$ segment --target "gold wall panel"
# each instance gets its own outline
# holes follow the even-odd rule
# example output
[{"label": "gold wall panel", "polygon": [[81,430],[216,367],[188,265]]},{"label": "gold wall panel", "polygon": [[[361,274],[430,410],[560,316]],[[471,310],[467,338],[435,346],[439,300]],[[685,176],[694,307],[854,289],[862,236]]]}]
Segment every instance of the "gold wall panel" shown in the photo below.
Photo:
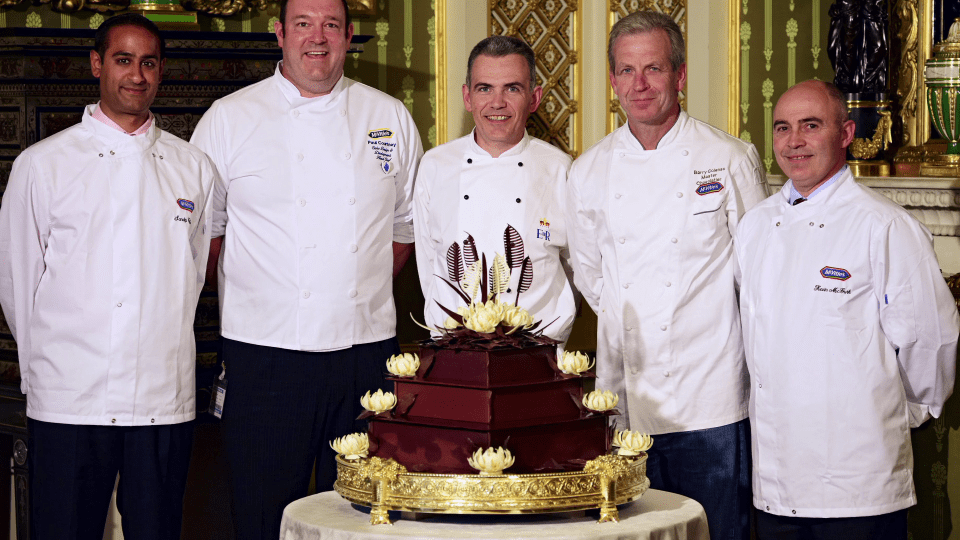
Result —
[{"label": "gold wall panel", "polygon": [[[636,11],[647,10],[657,11],[671,16],[678,24],[684,37],[684,41],[687,42],[687,0],[610,0],[610,12],[608,18],[607,30],[608,34],[615,23],[623,17]],[[626,119],[615,93],[611,87],[608,92],[610,105],[606,131],[611,132],[625,123]],[[680,92],[680,106],[686,109],[686,99],[685,92]]]},{"label": "gold wall panel", "polygon": [[490,35],[507,35],[519,37],[531,45],[536,55],[537,83],[543,87],[543,98],[539,108],[528,121],[527,128],[530,134],[547,141],[574,157],[582,153],[582,115],[579,111],[578,102],[582,93],[581,86],[581,67],[578,59],[581,48],[581,30],[582,20],[578,0],[490,0]]}]

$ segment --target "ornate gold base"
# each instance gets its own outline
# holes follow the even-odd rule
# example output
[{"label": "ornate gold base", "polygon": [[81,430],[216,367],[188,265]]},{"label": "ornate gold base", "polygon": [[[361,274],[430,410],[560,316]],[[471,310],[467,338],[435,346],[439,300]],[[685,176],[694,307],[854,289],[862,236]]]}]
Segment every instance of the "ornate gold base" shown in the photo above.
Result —
[{"label": "ornate gold base", "polygon": [[200,28],[197,16],[197,12],[184,10],[182,6],[178,4],[141,3],[139,4],[131,4],[128,11],[137,12],[153,22],[162,30],[199,30]]},{"label": "ornate gold base", "polygon": [[960,176],[960,155],[952,154],[941,154],[933,156],[929,156],[927,161],[923,162],[920,167],[920,176],[946,177],[956,177]]},{"label": "ornate gold base", "polygon": [[884,160],[847,160],[847,163],[851,170],[851,172],[855,177],[868,176],[890,176],[891,170],[891,166],[889,162]]},{"label": "ornate gold base", "polygon": [[375,457],[349,461],[337,455],[338,478],[333,489],[350,502],[371,508],[371,524],[390,524],[386,511],[393,510],[412,512],[465,514],[525,514],[563,512],[601,508],[600,522],[619,521],[617,505],[636,500],[646,491],[650,483],[646,476],[646,453],[633,457],[605,455],[588,462],[581,472],[484,476],[476,475],[448,475],[424,473],[408,473],[405,468],[394,461]]}]

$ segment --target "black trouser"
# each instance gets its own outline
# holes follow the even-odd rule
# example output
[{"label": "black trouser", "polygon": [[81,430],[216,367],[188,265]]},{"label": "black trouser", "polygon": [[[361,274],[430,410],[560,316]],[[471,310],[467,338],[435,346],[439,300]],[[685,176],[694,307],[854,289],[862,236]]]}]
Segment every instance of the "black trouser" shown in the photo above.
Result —
[{"label": "black trouser", "polygon": [[807,518],[787,516],[778,516],[757,510],[757,540],[905,540],[907,536],[907,509],[891,513],[875,516],[840,518]]},{"label": "black trouser", "polygon": [[119,473],[117,503],[125,538],[140,540],[180,540],[184,493],[192,445],[193,422],[154,426],[102,426],[58,424],[29,419],[30,447],[28,451],[30,493],[31,537],[36,540],[102,540],[111,496]]},{"label": "black trouser", "polygon": [[336,477],[335,452],[328,446],[331,439],[359,431],[366,432],[366,422],[355,420],[362,410],[359,399],[367,391],[393,391],[383,381],[386,359],[399,352],[398,340],[392,339],[330,352],[301,352],[261,346],[223,339],[223,355],[227,368],[227,388],[222,419],[223,440],[230,473],[235,540],[262,539],[274,540],[279,537],[282,512],[287,504],[306,495],[313,466],[317,464],[316,488],[318,492],[331,490]]}]

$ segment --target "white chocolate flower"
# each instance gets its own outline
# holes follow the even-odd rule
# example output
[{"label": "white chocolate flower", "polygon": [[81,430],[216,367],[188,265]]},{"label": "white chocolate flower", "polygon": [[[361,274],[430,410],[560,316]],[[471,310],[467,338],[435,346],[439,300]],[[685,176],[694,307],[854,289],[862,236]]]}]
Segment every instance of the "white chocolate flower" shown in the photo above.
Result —
[{"label": "white chocolate flower", "polygon": [[513,327],[520,327],[527,328],[533,324],[533,318],[528,311],[521,307],[510,305],[508,304],[505,309],[502,317],[502,321],[506,326]]},{"label": "white chocolate flower", "polygon": [[420,361],[418,355],[414,353],[403,353],[401,354],[392,356],[387,361],[387,368],[390,373],[396,376],[403,377],[411,377],[415,375],[420,366]]},{"label": "white chocolate flower", "polygon": [[462,325],[452,317],[448,317],[443,324],[443,327],[448,330],[453,330],[460,327]]},{"label": "white chocolate flower", "polygon": [[586,354],[581,352],[565,351],[564,352],[558,363],[558,367],[563,373],[571,375],[578,375],[590,369],[594,364]]},{"label": "white chocolate flower", "polygon": [[500,310],[495,306],[488,306],[484,304],[475,304],[471,306],[471,313],[464,319],[464,325],[469,329],[481,333],[493,333],[500,322],[501,318]]},{"label": "white chocolate flower", "polygon": [[362,406],[368,411],[379,413],[392,409],[396,404],[397,400],[394,394],[390,392],[384,392],[379,388],[376,393],[372,394],[368,391],[361,399]]},{"label": "white chocolate flower", "polygon": [[619,403],[619,396],[608,390],[602,391],[598,389],[591,392],[585,395],[582,400],[585,407],[593,411],[602,412],[612,409]]},{"label": "white chocolate flower", "polygon": [[330,442],[331,448],[348,460],[353,460],[367,457],[369,449],[369,441],[367,433],[355,433],[338,438]]},{"label": "white chocolate flower", "polygon": [[627,456],[635,456],[651,448],[653,443],[653,438],[647,434],[634,431],[625,430],[623,431],[617,431],[614,437],[612,444],[619,447],[618,455]]},{"label": "white chocolate flower", "polygon": [[497,475],[502,474],[503,470],[513,465],[515,460],[510,451],[498,446],[496,449],[488,448],[484,451],[483,449],[477,449],[471,457],[467,459],[470,466],[480,471],[481,476]]}]

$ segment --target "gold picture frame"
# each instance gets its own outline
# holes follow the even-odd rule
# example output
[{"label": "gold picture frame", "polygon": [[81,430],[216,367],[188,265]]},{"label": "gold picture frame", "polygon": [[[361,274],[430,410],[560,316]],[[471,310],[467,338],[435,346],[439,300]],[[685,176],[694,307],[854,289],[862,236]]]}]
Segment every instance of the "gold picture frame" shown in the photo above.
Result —
[{"label": "gold picture frame", "polygon": [[351,16],[377,16],[377,9],[376,0],[348,0],[347,4],[351,14]]}]

